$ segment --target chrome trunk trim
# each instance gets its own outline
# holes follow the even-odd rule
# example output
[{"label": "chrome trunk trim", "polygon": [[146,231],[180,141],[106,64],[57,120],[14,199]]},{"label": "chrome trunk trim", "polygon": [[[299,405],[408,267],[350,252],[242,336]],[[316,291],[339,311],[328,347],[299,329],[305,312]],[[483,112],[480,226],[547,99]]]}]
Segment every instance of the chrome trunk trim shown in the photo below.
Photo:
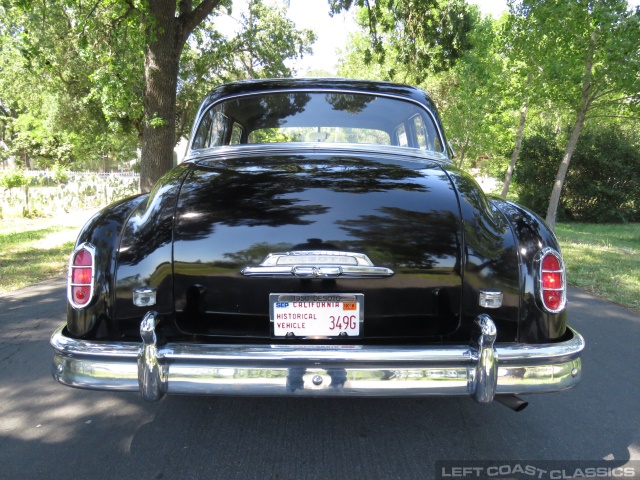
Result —
[{"label": "chrome trunk trim", "polygon": [[240,272],[244,275],[251,277],[265,277],[290,276],[302,278],[382,278],[394,275],[393,270],[385,267],[376,267],[366,255],[359,253],[319,250],[305,250],[280,253],[270,253],[260,265],[247,266]]},{"label": "chrome trunk trim", "polygon": [[251,277],[263,277],[286,276],[305,278],[382,278],[391,276],[395,273],[388,268],[380,267],[356,267],[323,265],[311,266],[303,265],[305,266],[280,267],[258,266],[249,266],[244,268],[241,272],[243,275]]}]

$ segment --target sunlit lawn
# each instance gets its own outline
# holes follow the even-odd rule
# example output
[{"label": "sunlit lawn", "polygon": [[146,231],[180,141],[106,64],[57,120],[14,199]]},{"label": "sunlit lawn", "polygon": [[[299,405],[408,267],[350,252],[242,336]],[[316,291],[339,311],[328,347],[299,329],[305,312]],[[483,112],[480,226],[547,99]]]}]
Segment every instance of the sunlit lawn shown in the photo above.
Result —
[{"label": "sunlit lawn", "polygon": [[68,259],[73,247],[75,239],[80,228],[88,218],[88,214],[82,213],[60,217],[27,219],[23,218],[5,218],[0,221],[0,293],[18,289],[40,281],[55,277],[66,273]]},{"label": "sunlit lawn", "polygon": [[559,224],[555,230],[561,245],[566,264],[569,283],[600,297],[636,310],[640,310],[640,224],[619,225]]}]

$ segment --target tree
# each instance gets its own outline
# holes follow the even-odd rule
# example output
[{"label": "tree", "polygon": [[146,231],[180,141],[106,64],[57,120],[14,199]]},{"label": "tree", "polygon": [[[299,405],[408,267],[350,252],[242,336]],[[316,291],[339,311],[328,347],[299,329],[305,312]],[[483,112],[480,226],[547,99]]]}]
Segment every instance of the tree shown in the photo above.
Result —
[{"label": "tree", "polygon": [[[506,199],[517,161],[520,155],[529,105],[535,80],[538,76],[535,61],[532,61],[530,39],[532,35],[527,29],[528,25],[521,16],[513,14],[513,3],[510,2],[511,14],[507,16],[502,25],[500,37],[506,63],[506,69],[512,72],[508,82],[508,91],[507,98],[519,103],[519,119],[515,137],[514,145],[511,152],[510,161],[504,179],[501,197]],[[528,62],[523,60],[528,58]]]},{"label": "tree", "polygon": [[218,84],[236,80],[252,78],[275,78],[292,76],[292,71],[285,64],[286,59],[300,57],[311,52],[310,46],[315,40],[315,34],[309,30],[297,30],[294,23],[286,17],[286,10],[272,5],[266,5],[260,0],[249,0],[246,11],[241,12],[236,22],[238,33],[231,38],[226,38],[217,31],[215,23],[207,21],[200,25],[193,35],[193,41],[183,51],[179,78],[177,103],[179,123],[176,130],[178,136],[187,136],[191,121],[195,115],[199,103],[210,90]]},{"label": "tree", "polygon": [[[640,146],[637,142],[637,136],[631,135],[619,126],[611,124],[585,128],[574,152],[573,165],[567,175],[564,187],[563,200],[558,210],[558,218],[572,221],[602,223],[619,222],[637,222],[640,218],[640,205],[637,201],[637,193],[640,189]],[[522,161],[513,178],[521,203],[543,215],[548,207],[548,199],[554,182],[557,159],[562,156],[562,146],[557,144],[558,137],[551,132],[542,130],[539,134],[526,137],[523,142]]]},{"label": "tree", "polygon": [[[364,64],[376,62],[382,65],[390,58],[391,64],[400,65],[407,81],[416,84],[422,83],[428,72],[439,72],[449,70],[469,47],[468,34],[472,27],[472,18],[468,6],[464,0],[391,0],[386,2],[370,0],[328,0],[332,15],[355,6],[359,8],[359,20],[362,25],[366,25],[369,33],[370,45],[364,49]],[[386,73],[390,77],[395,77],[395,72],[392,68]]]},{"label": "tree", "polygon": [[341,49],[339,49],[338,72],[339,76],[346,78],[377,80],[398,81],[402,83],[408,83],[404,75],[404,70],[400,68],[396,68],[396,63],[386,54],[384,63],[371,61],[371,57],[365,53],[371,48],[370,38],[368,34],[361,30],[349,34],[347,44]]},{"label": "tree", "polygon": [[[176,104],[181,55],[187,40],[194,30],[217,8],[227,4],[221,0],[203,0],[196,6],[188,0],[161,0],[152,0],[145,5],[142,18],[146,36],[144,81],[144,118],[142,134],[141,190],[148,191],[164,172],[172,166],[175,141],[177,108]],[[258,1],[251,1],[248,26],[244,51],[234,50],[236,60],[243,64],[250,77],[256,75],[255,69],[263,64],[258,58],[270,58],[271,62],[281,61],[280,49],[284,43],[300,48],[296,55],[308,52],[307,42],[314,38],[309,33],[302,39],[284,35],[285,30],[292,31],[292,24],[288,23],[285,28],[280,28],[280,43],[273,45],[269,36],[261,38],[263,23],[255,22],[257,10],[266,15],[270,11]],[[259,47],[265,50],[260,56],[255,50]],[[278,19],[271,16],[271,26]]]},{"label": "tree", "polygon": [[447,131],[448,137],[456,152],[458,164],[461,168],[466,160],[499,155],[506,149],[511,139],[509,133],[510,117],[505,118],[505,110],[510,111],[511,95],[505,95],[506,78],[508,73],[504,67],[505,61],[499,49],[498,24],[491,17],[481,18],[478,11],[473,11],[473,29],[468,35],[471,48],[464,53],[450,70],[432,76],[426,86],[436,99],[440,108]]},{"label": "tree", "polygon": [[143,94],[144,116],[142,128],[142,147],[140,171],[141,179],[140,187],[142,191],[149,191],[159,178],[173,166],[173,149],[175,145],[176,123],[176,104],[179,70],[181,54],[187,40],[196,27],[216,8],[220,5],[222,0],[202,0],[196,7],[188,0],[154,0],[139,6],[143,8],[141,17],[145,32],[144,75],[144,90]]},{"label": "tree", "polygon": [[[45,130],[45,136],[87,140],[72,148],[74,162],[82,151],[99,145],[109,149],[122,147],[114,138],[142,139],[141,188],[145,192],[172,165],[177,126],[183,132],[203,92],[222,80],[244,78],[266,74],[281,76],[290,74],[282,60],[309,52],[309,44],[315,39],[310,31],[297,31],[281,9],[269,9],[259,0],[249,0],[248,14],[242,16],[238,34],[229,39],[219,34],[209,20],[213,12],[227,12],[230,0],[203,0],[196,4],[188,0],[98,0],[86,3],[73,0],[62,0],[52,9],[45,0],[22,0],[13,4],[7,1],[1,7],[6,15],[0,17],[0,34],[4,41],[0,45],[0,69],[5,73],[3,58],[10,48],[15,72],[5,83],[21,85],[7,93],[0,89],[1,110],[12,112],[13,117],[2,116],[3,132],[10,131],[15,138],[16,116],[27,113],[42,120],[44,115],[38,105],[46,95],[52,111],[57,112],[56,121],[41,121],[43,125],[55,125],[55,129]],[[43,93],[27,101],[28,93],[39,90]],[[24,78],[32,82],[24,88]],[[29,126],[27,136],[36,131]]]},{"label": "tree", "polygon": [[[498,154],[505,150],[510,139],[507,134],[509,129],[504,111],[508,106],[504,99],[511,99],[511,95],[503,95],[506,74],[503,56],[499,50],[497,22],[490,17],[482,18],[476,6],[465,6],[465,48],[458,53],[454,61],[448,61],[446,70],[441,67],[422,70],[411,63],[403,63],[402,56],[397,55],[394,45],[398,43],[416,43],[412,40],[392,33],[392,42],[382,45],[383,53],[367,63],[367,50],[371,49],[371,38],[361,31],[351,36],[342,56],[339,69],[340,75],[388,80],[414,84],[428,91],[438,106],[447,130],[447,135],[457,154],[457,160],[460,166],[469,158]],[[362,8],[359,13],[361,28],[368,31],[370,27],[368,23],[369,12]],[[449,3],[443,2],[440,7],[444,10],[451,7]],[[402,22],[396,27],[402,31]],[[422,35],[430,35],[425,30]],[[436,38],[432,33],[431,39]]]},{"label": "tree", "polygon": [[514,13],[525,19],[534,35],[529,41],[548,96],[559,106],[568,110],[573,118],[571,130],[556,176],[550,198],[546,216],[547,223],[554,229],[561,191],[579,138],[586,121],[601,115],[610,116],[628,115],[628,111],[640,102],[640,77],[637,73],[640,69],[640,10],[629,11],[625,0],[591,0],[583,2],[568,0],[524,0],[521,4],[515,5]]},{"label": "tree", "polygon": [[609,125],[595,129],[585,128],[573,156],[573,163],[565,183],[563,205],[571,215],[571,219],[581,222],[608,223],[640,222],[640,204],[637,199],[640,191],[640,145],[617,125]]},{"label": "tree", "polygon": [[[56,162],[86,166],[92,163],[102,162],[105,156],[123,156],[128,159],[134,158],[137,139],[136,119],[139,118],[136,99],[142,90],[122,88],[135,83],[128,80],[133,77],[141,78],[142,68],[136,71],[130,66],[135,64],[138,40],[134,31],[119,35],[113,35],[123,11],[110,4],[109,9],[99,4],[86,5],[75,2],[60,2],[53,8],[46,2],[6,2],[1,6],[0,25],[0,102],[7,106],[6,141],[12,154],[24,159],[27,165],[35,159],[40,167],[47,167]],[[111,59],[105,56],[107,48]]]},{"label": "tree", "polygon": [[520,112],[519,121],[516,133],[515,144],[510,158],[510,162],[506,172],[501,195],[502,199],[506,199],[515,167],[521,151],[525,125],[527,114],[527,105],[526,100],[524,100]]}]

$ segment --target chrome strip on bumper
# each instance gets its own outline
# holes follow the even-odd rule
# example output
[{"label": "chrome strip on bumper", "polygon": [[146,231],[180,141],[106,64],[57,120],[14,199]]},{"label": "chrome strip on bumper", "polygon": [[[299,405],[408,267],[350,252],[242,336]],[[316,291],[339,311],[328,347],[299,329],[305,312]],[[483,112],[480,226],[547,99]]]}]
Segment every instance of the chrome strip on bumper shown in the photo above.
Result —
[{"label": "chrome strip on bumper", "polygon": [[523,344],[495,345],[496,331],[495,325],[488,315],[480,315],[476,320],[477,331],[469,345],[417,346],[312,346],[175,344],[157,345],[155,330],[157,323],[155,312],[148,312],[141,324],[142,343],[109,343],[71,339],[63,334],[64,326],[55,331],[51,339],[54,350],[52,375],[59,382],[72,387],[102,390],[139,391],[146,400],[158,400],[165,394],[249,395],[266,396],[297,395],[320,396],[388,396],[469,395],[480,403],[489,403],[498,394],[522,394],[560,391],[575,386],[581,379],[581,353],[584,348],[584,341],[581,335],[571,329],[572,339],[558,343],[537,345]]}]

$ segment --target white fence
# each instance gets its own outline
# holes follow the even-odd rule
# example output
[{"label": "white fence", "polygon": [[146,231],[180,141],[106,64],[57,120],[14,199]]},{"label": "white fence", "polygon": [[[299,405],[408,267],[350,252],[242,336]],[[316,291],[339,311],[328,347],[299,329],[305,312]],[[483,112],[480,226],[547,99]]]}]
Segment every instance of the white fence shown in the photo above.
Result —
[{"label": "white fence", "polygon": [[62,182],[59,175],[57,181],[53,180],[54,174],[49,171],[23,171],[24,176],[31,179],[28,186],[9,188],[3,188],[0,194],[0,217],[13,216],[45,216],[71,212],[84,209],[101,207],[127,196],[133,195],[139,192],[139,175],[115,173],[109,174],[69,172],[64,172]]},{"label": "white fence", "polygon": [[[71,177],[78,178],[89,178],[93,177],[106,178],[134,178],[139,179],[139,174],[134,172],[81,172],[65,171],[64,173],[71,178]],[[24,170],[23,172],[25,176],[32,177],[51,177],[54,173],[49,170]]]}]

